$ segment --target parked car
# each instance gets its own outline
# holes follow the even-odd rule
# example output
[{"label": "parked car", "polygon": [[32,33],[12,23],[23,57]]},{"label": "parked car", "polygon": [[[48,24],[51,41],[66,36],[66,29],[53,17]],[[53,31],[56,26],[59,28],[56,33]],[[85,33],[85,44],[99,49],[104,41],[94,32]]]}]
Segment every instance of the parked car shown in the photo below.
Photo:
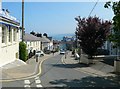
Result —
[{"label": "parked car", "polygon": [[40,57],[43,56],[44,56],[44,55],[43,51],[37,51],[35,55]]},{"label": "parked car", "polygon": [[65,51],[64,50],[60,50],[60,54],[65,54]]},{"label": "parked car", "polygon": [[45,54],[50,54],[52,52],[49,50],[44,51]]}]

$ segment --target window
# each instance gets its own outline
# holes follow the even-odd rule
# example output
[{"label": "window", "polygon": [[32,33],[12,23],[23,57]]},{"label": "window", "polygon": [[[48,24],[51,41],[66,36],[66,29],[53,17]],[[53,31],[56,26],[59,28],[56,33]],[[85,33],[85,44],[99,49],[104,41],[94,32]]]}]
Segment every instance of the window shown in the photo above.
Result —
[{"label": "window", "polygon": [[31,43],[30,41],[30,45],[31,47]]},{"label": "window", "polygon": [[6,41],[6,31],[5,27],[2,27],[2,43],[5,43]]},{"label": "window", "polygon": [[13,41],[16,41],[16,29],[13,29]]},{"label": "window", "polygon": [[9,42],[13,41],[12,40],[12,32],[10,28],[9,29],[8,33],[9,35]]}]

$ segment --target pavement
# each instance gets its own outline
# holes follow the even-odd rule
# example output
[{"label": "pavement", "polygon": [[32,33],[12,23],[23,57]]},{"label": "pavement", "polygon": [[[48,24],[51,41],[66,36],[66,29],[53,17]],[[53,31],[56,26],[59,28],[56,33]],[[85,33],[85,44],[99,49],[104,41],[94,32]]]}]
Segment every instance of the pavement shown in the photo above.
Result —
[{"label": "pavement", "polygon": [[1,67],[0,70],[1,75],[0,78],[0,82],[8,81],[23,80],[21,79],[31,78],[31,76],[35,76],[36,75],[41,71],[39,65],[40,67],[40,63],[49,58],[58,54],[58,53],[53,54],[55,55],[51,54],[45,54],[44,56],[40,57],[38,62],[35,61],[37,60],[33,57],[28,60],[25,62],[24,62],[20,60],[19,59],[12,62],[8,64],[6,64],[6,65]]},{"label": "pavement", "polygon": [[[108,60],[108,59],[105,59],[101,58],[97,59],[97,58],[93,60],[93,64],[88,64],[90,65],[83,63],[82,62],[82,61],[79,62],[79,60],[75,60],[75,56],[74,58],[71,54],[71,52],[69,52],[66,57],[66,59],[64,55],[62,58],[63,63],[67,66],[68,65],[72,65],[73,67],[72,68],[78,71],[79,71],[89,74],[93,76],[98,76],[103,77],[107,76],[105,77],[111,76],[115,76],[114,72],[114,68],[113,64],[114,64],[113,61],[113,58],[109,58],[109,60],[109,61]],[[86,59],[86,57],[82,56],[80,60],[87,60]],[[110,64],[111,63],[106,63],[106,60],[108,62],[110,61],[113,63]]]}]

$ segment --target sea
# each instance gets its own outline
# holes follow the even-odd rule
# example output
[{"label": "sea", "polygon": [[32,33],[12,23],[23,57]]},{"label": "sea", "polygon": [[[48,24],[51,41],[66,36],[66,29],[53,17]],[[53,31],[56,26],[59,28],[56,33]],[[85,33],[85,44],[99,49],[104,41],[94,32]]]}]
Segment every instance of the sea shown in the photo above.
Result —
[{"label": "sea", "polygon": [[54,34],[49,36],[52,36],[53,40],[59,40],[59,41],[63,40],[63,37],[66,36],[74,36],[76,34],[72,33],[69,33],[65,34]]},{"label": "sea", "polygon": [[[51,35],[53,39],[54,40],[58,40],[59,41],[63,40],[63,37],[66,36],[75,36],[75,34],[73,33],[69,33],[71,34],[57,34]],[[66,45],[64,44],[60,44],[59,47],[59,49],[64,49],[62,50],[66,49]]]}]

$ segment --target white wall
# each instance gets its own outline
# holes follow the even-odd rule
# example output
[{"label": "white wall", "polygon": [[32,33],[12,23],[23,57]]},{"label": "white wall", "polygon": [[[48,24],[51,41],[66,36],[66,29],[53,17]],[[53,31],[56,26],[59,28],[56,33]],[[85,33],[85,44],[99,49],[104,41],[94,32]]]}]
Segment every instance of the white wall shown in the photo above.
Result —
[{"label": "white wall", "polygon": [[[0,67],[6,64],[16,60],[17,58],[18,60],[19,48],[19,32],[16,32],[16,39],[15,43],[13,40],[13,36],[12,37],[12,41],[10,44],[8,41],[8,37],[9,37],[7,32],[7,40],[6,44],[3,45],[2,40],[2,36],[1,34],[0,37]],[[0,33],[2,34],[2,26],[0,26]],[[12,27],[11,30],[13,30],[13,29]],[[16,55],[17,52],[17,57]],[[13,31],[12,32],[13,35]],[[8,32],[8,29],[7,30]]]},{"label": "white wall", "polygon": [[[28,52],[29,54],[31,47],[32,49],[32,53],[33,51],[34,50],[39,51],[41,47],[41,41],[28,41],[26,42],[25,42],[27,46],[27,50],[29,50]],[[31,44],[30,45],[30,43],[31,43]]]},{"label": "white wall", "polygon": [[51,50],[52,52],[53,48],[53,42],[51,41],[48,45],[48,50]]},{"label": "white wall", "polygon": [[1,52],[2,54],[1,46],[2,36],[1,38],[2,34],[1,36],[2,32],[2,29],[0,24],[0,67],[2,62],[1,61]]}]

